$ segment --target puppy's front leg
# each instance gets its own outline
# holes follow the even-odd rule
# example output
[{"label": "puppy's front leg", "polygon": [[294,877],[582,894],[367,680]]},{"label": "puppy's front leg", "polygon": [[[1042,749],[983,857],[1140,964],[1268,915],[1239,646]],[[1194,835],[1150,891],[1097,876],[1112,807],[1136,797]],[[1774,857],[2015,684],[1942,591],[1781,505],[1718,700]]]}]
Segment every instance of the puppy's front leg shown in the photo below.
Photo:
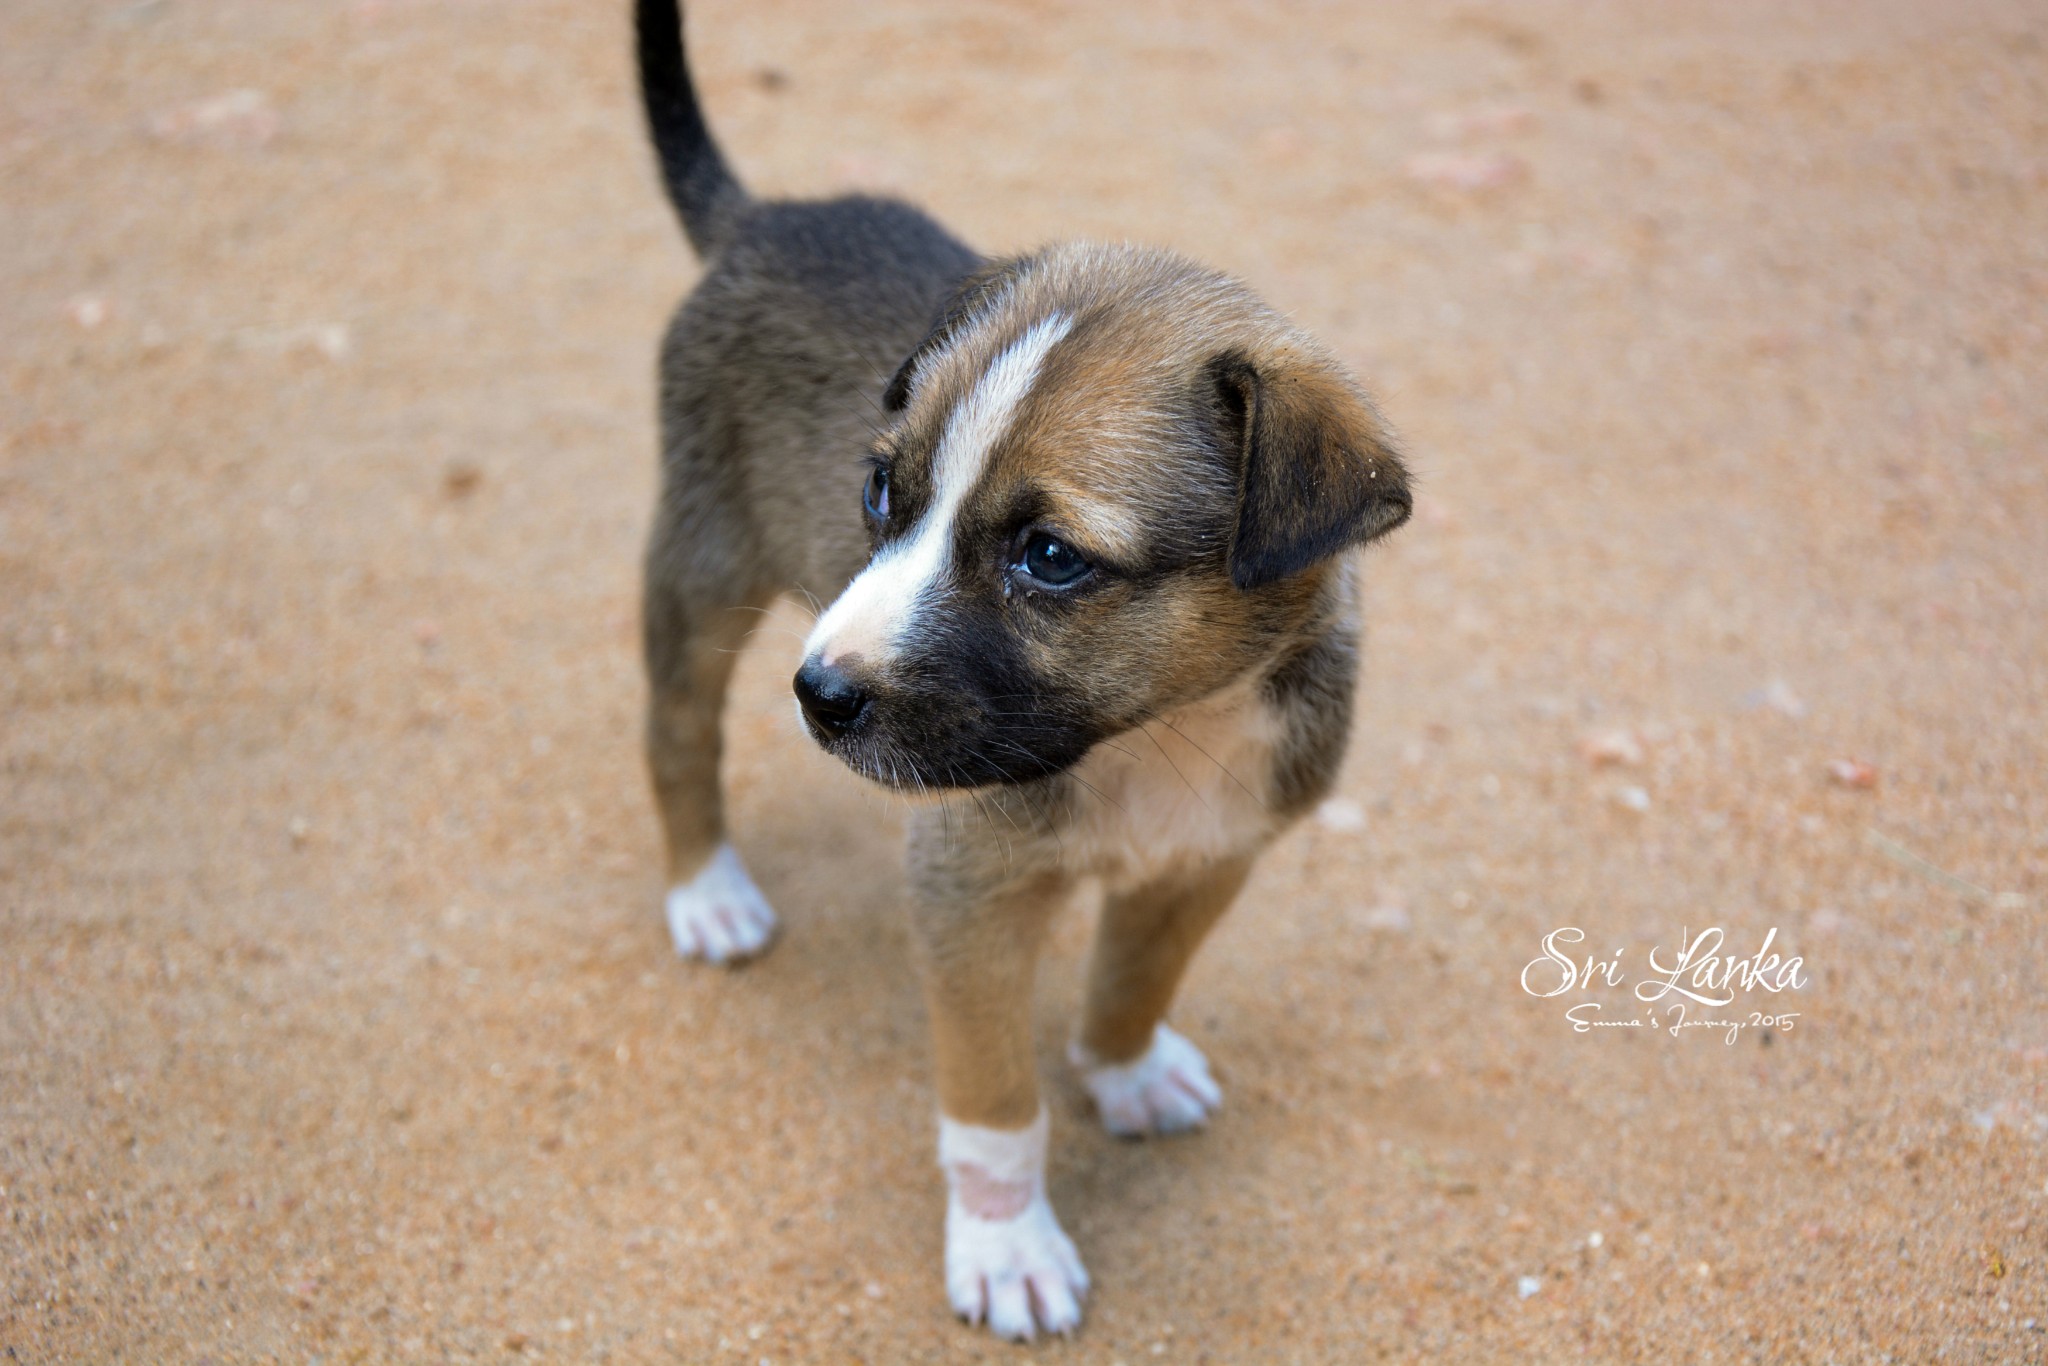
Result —
[{"label": "puppy's front leg", "polygon": [[1045,1192],[1047,1118],[1039,1098],[1031,1029],[1032,984],[1048,918],[1067,893],[1064,879],[1042,876],[984,891],[952,870],[928,867],[914,870],[920,884],[915,920],[920,966],[934,1041],[940,1111],[939,1156],[948,1186],[945,1267],[948,1296],[956,1312],[1011,1339],[1029,1339],[1040,1329],[1063,1334],[1077,1326],[1089,1281],[1077,1253],[1053,1214]]},{"label": "puppy's front leg", "polygon": [[1070,1052],[1109,1132],[1126,1137],[1179,1132],[1200,1127],[1223,1098],[1199,1049],[1163,1022],[1180,979],[1204,937],[1232,902],[1249,873],[1254,858],[1248,854],[1107,897],[1092,954],[1083,1026]]}]

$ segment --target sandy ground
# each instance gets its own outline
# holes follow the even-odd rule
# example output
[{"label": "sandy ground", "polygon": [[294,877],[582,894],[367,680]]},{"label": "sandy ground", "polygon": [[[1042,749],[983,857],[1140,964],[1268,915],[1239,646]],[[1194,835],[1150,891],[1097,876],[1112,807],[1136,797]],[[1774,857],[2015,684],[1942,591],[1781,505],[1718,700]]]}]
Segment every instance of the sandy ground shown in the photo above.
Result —
[{"label": "sandy ground", "polygon": [[[1341,800],[1277,847],[1195,971],[1176,1019],[1211,1054],[1231,1098],[1206,1136],[1145,1146],[1105,1139],[1058,1061],[1091,912],[1066,917],[1040,988],[1058,1205],[1098,1281],[1088,1324],[1048,1360],[2039,1362],[2048,1348],[2048,683],[2048,23],[2029,5],[1103,5],[708,1],[692,12],[703,87],[732,155],[758,190],[902,189],[991,250],[1077,234],[1164,241],[1237,272],[1332,342],[1378,390],[1423,473],[1417,520],[1370,557],[1370,671]],[[1022,1360],[946,1314],[926,1044],[900,916],[899,810],[806,745],[789,716],[796,613],[761,633],[730,717],[735,836],[789,927],[770,959],[736,974],[679,963],[657,913],[658,845],[637,751],[636,561],[653,491],[652,341],[695,270],[656,190],[632,98],[622,4],[552,0],[10,0],[0,27],[0,1342],[8,1360]],[[1647,955],[1707,926],[1802,957],[1807,988],[1693,1016],[1798,1015],[1791,1029],[1571,1032],[1571,1001],[1631,1019]],[[1545,933],[1567,925],[1623,956],[1623,983],[1541,1000],[1520,985]]]}]

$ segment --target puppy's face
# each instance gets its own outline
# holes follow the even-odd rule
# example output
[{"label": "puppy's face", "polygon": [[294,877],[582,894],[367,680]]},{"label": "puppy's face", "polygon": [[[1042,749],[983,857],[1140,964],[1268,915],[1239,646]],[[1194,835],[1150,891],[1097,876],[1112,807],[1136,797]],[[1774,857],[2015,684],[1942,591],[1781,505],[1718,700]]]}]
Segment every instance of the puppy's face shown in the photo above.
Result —
[{"label": "puppy's face", "polygon": [[992,270],[970,282],[884,395],[898,419],[875,447],[860,501],[876,549],[868,566],[816,622],[795,684],[806,723],[818,741],[862,774],[894,786],[959,787],[1023,781],[1062,771],[1099,743],[1170,707],[1207,695],[1271,654],[1303,620],[1329,556],[1400,524],[1409,506],[1404,474],[1363,397],[1337,367],[1235,284],[1161,253],[1075,247]]}]

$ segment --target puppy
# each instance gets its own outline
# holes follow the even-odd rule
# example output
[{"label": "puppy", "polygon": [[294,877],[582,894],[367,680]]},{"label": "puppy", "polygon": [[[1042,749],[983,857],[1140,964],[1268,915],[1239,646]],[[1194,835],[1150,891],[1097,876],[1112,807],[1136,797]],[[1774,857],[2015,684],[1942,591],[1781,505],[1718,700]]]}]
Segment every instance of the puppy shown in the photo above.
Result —
[{"label": "puppy", "polygon": [[1328,790],[1346,744],[1357,672],[1358,593],[1349,550],[1399,527],[1412,507],[1405,470],[1367,396],[1328,353],[1235,281],[1162,250],[1077,243],[990,261],[910,206],[878,198],[762,203],[745,194],[708,133],[689,81],[675,0],[638,0],[639,57],[646,112],[667,189],[706,272],[668,328],[659,357],[663,487],[646,562],[647,753],[668,843],[668,922],[682,954],[727,963],[767,948],[777,921],[725,836],[719,785],[721,703],[752,614],[792,590],[832,599],[812,628],[794,687],[802,724],[822,747],[868,779],[899,791],[972,797],[916,807],[908,842],[914,931],[936,1056],[940,1160],[947,1184],[945,1283],[955,1311],[1011,1339],[1074,1329],[1090,1282],[1045,1193],[1047,1126],[1031,1047],[1031,982],[1049,918],[1080,878],[1099,879],[1105,895],[1072,1061],[1111,1133],[1136,1136],[1197,1129],[1222,1100],[1202,1051],[1165,1023],[1182,972],[1268,842]]}]

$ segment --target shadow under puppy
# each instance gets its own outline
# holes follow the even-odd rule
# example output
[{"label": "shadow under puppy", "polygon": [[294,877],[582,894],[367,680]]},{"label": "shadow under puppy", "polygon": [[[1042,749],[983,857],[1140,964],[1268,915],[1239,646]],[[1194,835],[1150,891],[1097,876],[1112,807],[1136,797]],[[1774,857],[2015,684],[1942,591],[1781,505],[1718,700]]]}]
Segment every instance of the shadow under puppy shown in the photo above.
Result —
[{"label": "shadow under puppy", "polygon": [[1047,1121],[1037,1088],[1030,1021],[1033,974],[1049,918],[1080,877],[1099,877],[1107,892],[1072,1058],[1112,1133],[1157,1134],[1199,1127],[1222,1098],[1200,1050],[1164,1023],[1183,970],[1264,847],[1329,788],[1347,739],[1357,666],[1357,591],[1348,550],[1400,526],[1412,506],[1403,467],[1366,396],[1329,354],[1235,281],[1162,250],[1077,243],[986,261],[911,206],[869,197],[762,203],[746,196],[708,134],[690,84],[674,0],[638,0],[639,54],[646,110],[669,193],[707,271],[666,332],[659,365],[664,484],[646,563],[647,749],[669,849],[668,919],[680,952],[724,963],[763,950],[775,919],[724,834],[718,773],[723,695],[755,609],[792,590],[838,596],[815,622],[794,687],[808,733],[858,773],[900,791],[969,794],[971,803],[919,803],[908,838],[913,921],[936,1056],[941,1161],[949,1188],[944,1276],[954,1309],[1010,1338],[1074,1328],[1089,1279],[1044,1194]]}]

